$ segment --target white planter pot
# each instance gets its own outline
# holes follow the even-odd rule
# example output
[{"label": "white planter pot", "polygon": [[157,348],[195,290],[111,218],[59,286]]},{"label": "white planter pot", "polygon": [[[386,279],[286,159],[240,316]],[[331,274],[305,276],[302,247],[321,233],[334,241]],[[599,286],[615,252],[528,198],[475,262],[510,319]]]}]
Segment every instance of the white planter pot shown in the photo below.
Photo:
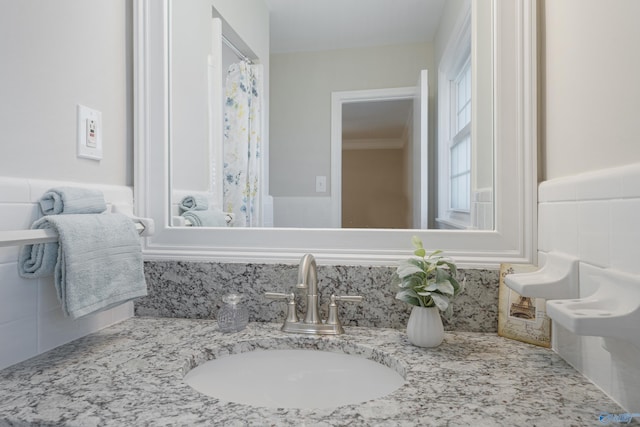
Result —
[{"label": "white planter pot", "polygon": [[409,342],[416,346],[423,347],[435,347],[441,344],[444,338],[444,330],[440,313],[437,307],[420,307],[416,306],[412,309],[407,326],[407,334]]}]

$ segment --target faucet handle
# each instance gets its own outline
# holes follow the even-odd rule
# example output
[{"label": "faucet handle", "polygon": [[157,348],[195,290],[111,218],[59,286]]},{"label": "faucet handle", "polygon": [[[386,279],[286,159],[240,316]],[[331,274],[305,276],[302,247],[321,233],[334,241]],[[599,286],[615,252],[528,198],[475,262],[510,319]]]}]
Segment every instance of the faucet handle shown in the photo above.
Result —
[{"label": "faucet handle", "polygon": [[362,296],[340,296],[332,295],[331,298],[337,300],[335,301],[355,302],[359,302],[363,301],[364,297]]},{"label": "faucet handle", "polygon": [[274,300],[279,299],[291,299],[293,294],[294,293],[287,293],[269,292],[265,292],[264,294],[265,298]]},{"label": "faucet handle", "polygon": [[298,322],[298,319],[296,310],[295,295],[293,292],[289,293],[265,292],[264,295],[267,299],[273,299],[271,300],[280,299],[288,299],[287,308],[287,317],[284,323],[293,323]]},{"label": "faucet handle", "polygon": [[326,324],[331,325],[339,325],[341,330],[341,323],[338,317],[338,313],[336,301],[355,302],[361,302],[364,298],[361,296],[339,296],[332,294],[330,297],[329,310],[327,319]]}]

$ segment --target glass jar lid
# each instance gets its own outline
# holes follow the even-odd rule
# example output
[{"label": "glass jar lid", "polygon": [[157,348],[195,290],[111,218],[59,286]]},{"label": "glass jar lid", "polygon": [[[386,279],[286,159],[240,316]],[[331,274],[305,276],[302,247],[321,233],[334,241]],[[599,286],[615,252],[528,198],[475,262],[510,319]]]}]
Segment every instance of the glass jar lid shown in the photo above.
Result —
[{"label": "glass jar lid", "polygon": [[234,305],[238,304],[241,300],[243,296],[233,293],[225,295],[222,299],[224,303]]}]

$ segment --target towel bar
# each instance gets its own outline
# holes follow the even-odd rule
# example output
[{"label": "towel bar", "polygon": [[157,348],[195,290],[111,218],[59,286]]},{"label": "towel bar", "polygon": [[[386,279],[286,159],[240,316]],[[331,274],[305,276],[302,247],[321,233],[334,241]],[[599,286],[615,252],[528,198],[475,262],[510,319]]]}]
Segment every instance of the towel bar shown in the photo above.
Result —
[{"label": "towel bar", "polygon": [[[53,242],[57,241],[58,236],[55,230],[49,229],[27,229],[21,230],[0,231],[0,247],[15,246]],[[153,234],[153,220],[149,218],[134,218],[136,228],[141,236],[147,236]]]},{"label": "towel bar", "polygon": [[[173,216],[172,219],[172,225],[174,226],[189,227],[193,226],[192,222],[188,219],[185,218],[181,216]],[[225,220],[228,227],[232,223],[235,216],[235,214],[231,213],[225,213]]]}]

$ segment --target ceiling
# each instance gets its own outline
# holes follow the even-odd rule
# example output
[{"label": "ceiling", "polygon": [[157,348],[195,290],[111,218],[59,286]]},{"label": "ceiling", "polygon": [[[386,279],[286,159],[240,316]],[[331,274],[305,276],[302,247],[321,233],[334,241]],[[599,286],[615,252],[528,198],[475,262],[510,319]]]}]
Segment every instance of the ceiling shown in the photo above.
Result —
[{"label": "ceiling", "polygon": [[405,127],[409,118],[412,113],[413,101],[406,99],[404,100],[392,100],[369,102],[362,102],[346,103],[342,105],[343,123],[342,130],[343,140],[351,140],[358,139],[362,140],[381,139],[398,139],[403,136]]},{"label": "ceiling", "polygon": [[326,50],[383,45],[389,45],[433,41],[444,5],[445,0],[265,0],[270,12],[270,47],[271,53]]}]

